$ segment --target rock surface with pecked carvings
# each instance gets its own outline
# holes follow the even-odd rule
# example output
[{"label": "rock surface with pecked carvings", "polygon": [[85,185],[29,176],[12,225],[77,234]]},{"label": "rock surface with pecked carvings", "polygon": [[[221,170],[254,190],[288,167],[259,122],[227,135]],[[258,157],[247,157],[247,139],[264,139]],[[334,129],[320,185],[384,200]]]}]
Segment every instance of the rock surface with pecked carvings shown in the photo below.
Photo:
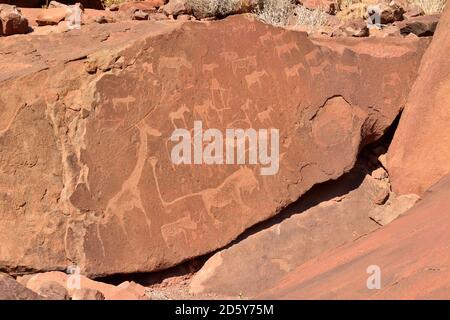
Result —
[{"label": "rock surface with pecked carvings", "polygon": [[[360,148],[380,137],[398,115],[414,82],[421,57],[429,43],[429,39],[310,39],[303,33],[271,27],[246,16],[234,16],[217,22],[144,22],[88,25],[79,30],[45,36],[31,36],[25,41],[8,38],[0,39],[0,220],[0,269],[15,273],[64,269],[69,265],[77,264],[85,275],[92,276],[161,270],[224,246],[249,227],[274,215],[318,183],[338,178],[353,167]],[[261,165],[176,165],[171,161],[172,133],[177,127],[192,130],[194,121],[202,121],[204,129],[279,129],[279,171],[274,175],[260,175]]]}]

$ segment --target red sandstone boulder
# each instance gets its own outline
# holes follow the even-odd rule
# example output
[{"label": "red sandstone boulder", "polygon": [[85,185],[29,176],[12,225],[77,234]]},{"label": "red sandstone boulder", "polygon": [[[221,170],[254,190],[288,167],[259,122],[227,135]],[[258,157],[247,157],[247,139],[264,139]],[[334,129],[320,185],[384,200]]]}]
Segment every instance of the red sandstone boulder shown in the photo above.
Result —
[{"label": "red sandstone boulder", "polygon": [[[379,138],[393,122],[405,102],[416,74],[422,54],[429,42],[427,38],[404,39],[310,39],[305,34],[273,27],[244,16],[235,16],[210,23],[185,22],[138,22],[87,25],[75,32],[30,37],[28,41],[19,43],[7,37],[0,40],[0,52],[14,52],[0,57],[0,218],[1,268],[19,274],[23,269],[46,270],[64,269],[69,264],[77,264],[84,274],[91,276],[160,270],[225,246],[250,226],[275,215],[318,183],[339,178],[353,167],[360,148]],[[273,147],[274,161],[250,163],[247,153],[240,165],[233,156],[232,164],[176,164],[170,155],[177,144],[171,138],[176,128],[192,132],[196,121],[201,121],[204,129],[279,130],[279,148]],[[274,175],[260,174],[270,164]]]},{"label": "red sandstone boulder", "polygon": [[[401,218],[365,237],[324,254],[307,262],[281,280],[277,285],[257,297],[264,299],[450,299],[450,260],[449,250],[450,236],[449,231],[450,225],[450,176],[447,176],[425,193],[424,198]],[[379,290],[373,288],[376,283],[374,277],[380,275]]]},{"label": "red sandstone boulder", "polygon": [[67,8],[61,8],[53,8],[45,9],[40,12],[36,18],[36,21],[37,25],[41,26],[50,25],[58,25],[58,23],[64,20],[66,16],[67,12]]},{"label": "red sandstone boulder", "polygon": [[389,24],[394,22],[403,20],[403,15],[406,11],[402,7],[396,4],[392,4],[388,5],[384,4],[379,4],[380,12],[380,20],[381,24]]},{"label": "red sandstone boulder", "polygon": [[434,33],[438,24],[440,17],[439,13],[436,15],[432,15],[413,17],[407,20],[399,22],[395,25],[400,28],[400,32],[403,36],[412,33],[418,36],[432,36]]},{"label": "red sandstone boulder", "polygon": [[449,106],[450,96],[450,53],[450,6],[447,6],[441,18],[431,44],[423,58],[417,79],[411,91],[387,158],[388,162],[388,170],[390,174],[394,191],[401,194],[406,193],[415,193],[420,195],[433,184],[450,171],[450,133],[448,129],[450,125],[450,110]]},{"label": "red sandstone boulder", "polygon": [[28,32],[28,20],[22,16],[21,11],[17,7],[12,5],[0,4],[0,36],[7,36],[15,34],[23,34]]},{"label": "red sandstone boulder", "polygon": [[134,13],[134,11],[140,10],[147,13],[151,13],[156,12],[156,10],[160,7],[164,5],[164,1],[162,0],[155,0],[153,1],[144,1],[134,2],[136,1],[129,2],[125,2],[119,5],[118,11],[120,12],[129,13]]}]

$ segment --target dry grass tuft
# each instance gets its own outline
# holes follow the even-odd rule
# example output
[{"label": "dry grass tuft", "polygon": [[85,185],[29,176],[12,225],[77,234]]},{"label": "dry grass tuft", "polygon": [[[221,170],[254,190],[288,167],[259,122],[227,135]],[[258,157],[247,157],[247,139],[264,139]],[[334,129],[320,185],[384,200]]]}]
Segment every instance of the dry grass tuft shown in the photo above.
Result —
[{"label": "dry grass tuft", "polygon": [[256,14],[264,22],[277,26],[285,26],[289,23],[292,25],[297,25],[318,26],[325,25],[327,21],[327,14],[323,11],[318,9],[310,10],[302,6],[295,5],[293,0],[264,0]]},{"label": "dry grass tuft", "polygon": [[105,8],[110,6],[113,5],[120,5],[120,4],[125,2],[128,0],[102,0],[103,5]]},{"label": "dry grass tuft", "polygon": [[236,12],[240,4],[240,0],[187,0],[187,3],[192,9],[198,15],[202,17],[212,17],[216,16],[221,17],[225,17]]},{"label": "dry grass tuft", "polygon": [[293,9],[293,5],[291,0],[264,0],[262,4],[259,8],[256,13],[259,18],[263,21],[269,24],[277,26],[284,26],[288,24],[289,17],[292,13]]},{"label": "dry grass tuft", "polygon": [[409,0],[410,3],[416,5],[422,9],[425,13],[426,14],[434,14],[441,13],[443,10],[446,4],[447,0]]}]

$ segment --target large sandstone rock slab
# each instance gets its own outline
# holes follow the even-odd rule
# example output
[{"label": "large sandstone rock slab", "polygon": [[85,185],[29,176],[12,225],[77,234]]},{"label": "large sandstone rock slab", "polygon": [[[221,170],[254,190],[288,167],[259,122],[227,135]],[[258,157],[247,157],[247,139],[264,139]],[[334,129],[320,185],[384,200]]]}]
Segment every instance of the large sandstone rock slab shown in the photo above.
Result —
[{"label": "large sandstone rock slab", "polygon": [[[261,294],[258,298],[289,299],[450,299],[450,257],[449,253],[450,235],[448,231],[450,227],[450,175],[445,178],[428,190],[419,202],[401,218],[363,238],[327,253],[307,262],[285,277],[273,288]],[[368,289],[367,282],[371,285],[376,284],[371,275],[380,274],[380,289]],[[377,266],[379,273],[373,273]]]},{"label": "large sandstone rock slab", "polygon": [[[11,40],[0,44],[0,131],[0,267],[13,272],[66,269],[67,265],[78,264],[87,276],[160,270],[224,246],[252,225],[273,216],[316,184],[339,177],[353,167],[358,152],[362,146],[380,137],[402,108],[415,77],[422,54],[428,43],[427,39],[311,40],[304,34],[272,27],[244,16],[235,17],[212,23],[131,23],[88,26],[78,30],[46,37],[32,36],[20,44]],[[204,129],[279,129],[279,171],[273,175],[261,176],[261,165],[176,165],[171,161],[172,133],[177,128],[192,130],[195,121],[202,121]]]},{"label": "large sandstone rock slab", "polygon": [[[375,172],[371,174],[363,167],[358,166],[338,180],[329,182],[312,189],[295,204],[282,213],[290,217],[270,227],[251,235],[227,249],[220,251],[211,257],[194,277],[190,285],[190,292],[194,294],[211,293],[237,297],[240,293],[249,298],[277,284],[281,278],[305,262],[326,251],[340,246],[347,242],[357,239],[377,229],[379,225],[371,216],[390,218],[391,208],[395,208],[397,216],[411,207],[416,199],[404,199],[393,194],[389,195],[390,187],[387,179],[380,179]],[[390,199],[381,204],[379,200],[388,196]],[[400,201],[403,207],[398,206]]]},{"label": "large sandstone rock slab", "polygon": [[441,18],[430,46],[423,58],[420,68],[419,75],[412,89],[388,154],[388,168],[392,181],[393,189],[398,193],[412,193],[421,194],[446,174],[450,172],[450,133],[448,129],[450,125],[450,57],[448,53],[450,49],[450,6],[447,6]]},{"label": "large sandstone rock slab", "polygon": [[34,292],[40,292],[42,288],[50,285],[59,286],[74,300],[148,300],[145,288],[137,283],[126,281],[116,286],[111,284],[101,282],[92,280],[82,275],[75,273],[69,275],[65,273],[56,271],[41,273],[19,277],[17,281],[22,285]]}]

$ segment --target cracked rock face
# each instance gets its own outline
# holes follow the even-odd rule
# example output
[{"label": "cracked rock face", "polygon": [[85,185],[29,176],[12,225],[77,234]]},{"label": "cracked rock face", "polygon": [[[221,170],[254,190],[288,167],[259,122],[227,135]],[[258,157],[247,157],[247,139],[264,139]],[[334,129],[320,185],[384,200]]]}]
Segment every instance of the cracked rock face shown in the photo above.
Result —
[{"label": "cracked rock face", "polygon": [[[224,246],[252,225],[273,216],[316,184],[337,178],[352,168],[361,147],[381,136],[398,114],[414,81],[421,56],[428,43],[428,39],[344,39],[311,40],[305,34],[271,27],[243,16],[236,16],[214,23],[127,23],[90,26],[62,34],[53,34],[46,37],[31,36],[19,44],[13,39],[1,39],[0,50],[0,100],[0,268],[17,273],[39,270],[57,270],[76,264],[89,276],[160,270]],[[170,154],[175,143],[169,139],[176,128],[193,131],[194,121],[201,121],[204,129],[279,129],[279,170],[276,175],[260,176],[261,165],[173,165]]]}]

